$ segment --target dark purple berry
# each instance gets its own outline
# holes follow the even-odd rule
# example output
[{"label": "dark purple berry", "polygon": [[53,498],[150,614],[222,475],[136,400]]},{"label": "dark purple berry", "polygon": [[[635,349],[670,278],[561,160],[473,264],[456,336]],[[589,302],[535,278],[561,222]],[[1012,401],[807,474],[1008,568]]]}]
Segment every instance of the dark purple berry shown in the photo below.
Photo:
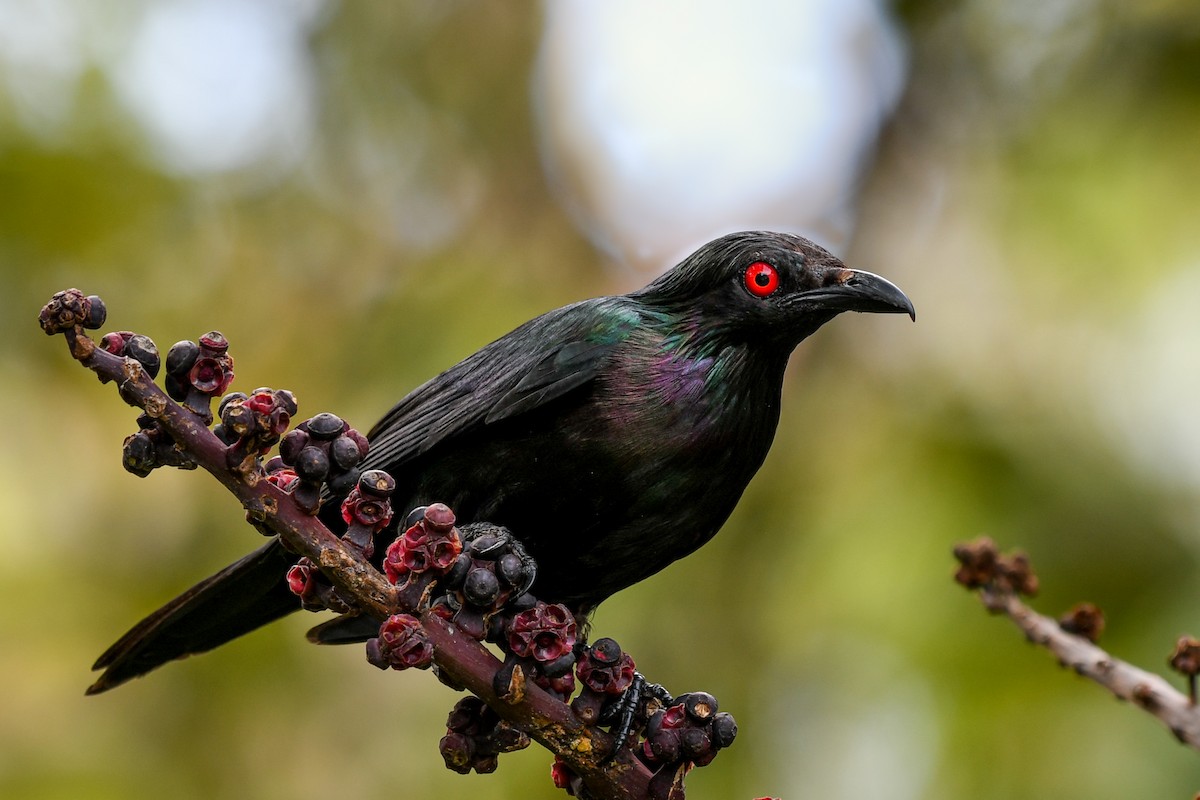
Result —
[{"label": "dark purple berry", "polygon": [[522,559],[515,553],[505,553],[496,563],[496,574],[510,586],[516,588],[525,588],[528,572]]},{"label": "dark purple berry", "polygon": [[340,471],[348,470],[358,464],[362,456],[355,441],[347,437],[339,437],[334,439],[330,447],[330,459],[332,463]]},{"label": "dark purple berry", "polygon": [[299,477],[303,480],[310,483],[318,483],[324,480],[329,471],[329,460],[325,453],[315,447],[310,446],[301,450],[294,466]]},{"label": "dark purple berry", "polygon": [[327,477],[326,482],[330,492],[336,496],[344,495],[351,491],[357,483],[359,475],[356,469],[351,471],[338,473]]},{"label": "dark purple berry", "polygon": [[605,637],[594,641],[590,647],[590,656],[595,663],[603,665],[609,665],[617,663],[620,659],[623,653],[619,644],[611,638]]},{"label": "dark purple berry", "polygon": [[491,534],[483,534],[472,540],[469,547],[470,553],[476,558],[490,560],[496,558],[502,551],[503,545],[505,544],[501,538]]},{"label": "dark purple berry", "polygon": [[732,715],[725,712],[721,712],[714,715],[711,725],[711,733],[713,744],[718,748],[728,747],[733,743],[738,731],[737,725]]},{"label": "dark purple berry", "polygon": [[94,330],[100,328],[106,320],[107,314],[105,304],[99,296],[91,295],[86,298],[85,308],[86,308],[86,317],[81,323],[83,327]]},{"label": "dark purple berry", "polygon": [[409,512],[404,521],[404,529],[406,530],[414,526],[424,518],[425,513],[427,506],[418,506]]},{"label": "dark purple berry", "polygon": [[172,374],[168,373],[164,379],[164,387],[168,395],[173,399],[177,401],[181,401],[185,400],[188,394],[188,386],[183,383],[180,378]]},{"label": "dark purple berry", "polygon": [[199,355],[199,347],[196,343],[189,340],[185,340],[175,343],[168,352],[165,364],[168,375],[180,377],[187,374],[191,369]]},{"label": "dark purple berry", "polygon": [[553,661],[539,665],[541,671],[547,678],[558,678],[572,670],[575,664],[575,657],[573,652],[568,652]]},{"label": "dark purple berry", "polygon": [[673,729],[661,729],[652,737],[646,740],[646,744],[654,760],[661,763],[674,763],[680,761],[681,751],[681,745],[678,732]]},{"label": "dark purple berry", "polygon": [[526,592],[509,601],[508,606],[512,611],[517,612],[524,611],[535,607],[538,601],[531,593]]},{"label": "dark purple berry", "polygon": [[680,747],[682,756],[688,760],[694,760],[706,754],[711,749],[711,743],[708,735],[702,728],[685,728],[680,735]]},{"label": "dark purple berry", "polygon": [[155,344],[150,338],[140,334],[133,334],[125,344],[124,351],[126,355],[133,358],[140,363],[152,379],[158,375],[161,365],[159,352]]},{"label": "dark purple berry", "polygon": [[131,473],[140,477],[147,477],[157,465],[154,441],[144,432],[138,432],[127,437],[123,443],[122,463],[125,469]]},{"label": "dark purple berry", "polygon": [[699,722],[705,722],[717,713],[718,707],[716,698],[711,694],[704,692],[693,692],[677,698],[677,702],[683,702],[688,716]]},{"label": "dark purple berry", "polygon": [[308,446],[310,439],[309,435],[303,430],[297,428],[287,433],[281,440],[279,446],[279,453],[284,462],[290,465],[295,464],[301,452]]},{"label": "dark purple berry", "polygon": [[499,597],[500,585],[495,575],[486,568],[479,567],[472,570],[467,574],[463,587],[463,593],[468,603],[474,606],[484,608],[490,608]]},{"label": "dark purple berry", "polygon": [[248,399],[247,395],[241,392],[232,392],[225,395],[218,404],[217,416],[220,417],[224,416],[224,413],[231,403],[237,402],[240,403]]},{"label": "dark purple berry", "polygon": [[455,561],[449,570],[442,578],[441,584],[448,588],[455,589],[460,587],[465,580],[471,569],[472,564],[472,560],[468,554],[460,554]]},{"label": "dark purple berry", "polygon": [[439,744],[439,749],[448,768],[460,774],[467,774],[471,771],[474,755],[474,748],[472,739],[464,734],[449,731],[441,740]]},{"label": "dark purple berry", "polygon": [[386,498],[392,495],[396,486],[395,479],[387,472],[380,470],[370,470],[361,474],[357,482],[360,492],[366,495],[378,498]]},{"label": "dark purple berry", "polygon": [[332,440],[343,432],[345,425],[342,419],[331,413],[323,412],[308,420],[307,429],[310,435],[317,439],[324,440]]}]

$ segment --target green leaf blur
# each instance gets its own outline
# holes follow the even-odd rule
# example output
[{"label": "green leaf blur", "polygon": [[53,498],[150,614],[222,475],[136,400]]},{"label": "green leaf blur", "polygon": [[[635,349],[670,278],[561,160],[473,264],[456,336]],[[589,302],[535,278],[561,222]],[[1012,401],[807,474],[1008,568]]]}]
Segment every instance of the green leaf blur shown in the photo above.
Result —
[{"label": "green leaf blur", "polygon": [[[1122,658],[1161,671],[1178,633],[1200,633],[1200,436],[1193,413],[1200,384],[1200,9],[1190,0],[1129,4],[1095,0],[1047,3],[1060,17],[1039,50],[1024,46],[1044,4],[906,1],[896,9],[911,38],[911,83],[865,182],[850,264],[893,278],[916,302],[917,325],[895,317],[838,320],[800,349],[785,388],[783,420],[772,453],[725,530],[699,553],[604,604],[593,630],[617,639],[650,677],[677,692],[708,689],[739,719],[739,741],[689,781],[690,798],[842,798],[1189,797],[1200,788],[1198,760],[1152,720],[1057,666],[951,582],[953,543],[984,533],[1030,553],[1044,589],[1035,606],[1055,615],[1081,599],[1098,603],[1109,617],[1103,645]],[[528,79],[540,26],[536,4],[333,3],[308,35],[318,98],[314,138],[296,165],[187,178],[161,168],[102,70],[83,73],[55,125],[24,118],[12,81],[0,83],[0,412],[7,421],[0,450],[0,586],[0,797],[17,798],[555,797],[548,754],[536,748],[503,758],[496,775],[463,777],[444,770],[436,746],[455,695],[427,674],[379,673],[356,647],[317,649],[304,642],[305,614],[96,698],[84,698],[91,660],[140,616],[259,543],[235,502],[203,475],[161,471],[142,481],[120,470],[120,445],[136,416],[35,327],[36,312],[55,290],[75,286],[106,299],[110,328],[147,333],[162,348],[217,327],[231,339],[240,390],[266,385],[293,389],[304,415],[331,409],[364,430],[407,390],[533,315],[579,298],[631,289],[639,280],[609,263],[576,232],[546,186],[536,149]],[[103,47],[106,14],[92,9],[94,46]]]}]

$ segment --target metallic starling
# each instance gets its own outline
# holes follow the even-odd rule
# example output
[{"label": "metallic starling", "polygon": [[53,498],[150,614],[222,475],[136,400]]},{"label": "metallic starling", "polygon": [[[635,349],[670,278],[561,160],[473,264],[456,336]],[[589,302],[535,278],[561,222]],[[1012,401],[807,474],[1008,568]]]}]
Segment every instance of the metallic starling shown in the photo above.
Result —
[{"label": "metallic starling", "polygon": [[[873,274],[849,269],[827,251],[799,236],[746,231],[712,241],[642,289],[629,294],[585,300],[542,314],[473,354],[404,397],[373,428],[363,469],[384,469],[396,477],[395,507],[401,520],[407,509],[439,501],[450,505],[460,522],[487,521],[508,527],[538,562],[533,595],[583,614],[614,593],[652,575],[707,542],[725,522],[769,450],[778,423],[785,366],[794,347],[843,311],[916,314],[910,301],[895,285]],[[175,658],[206,651],[300,608],[283,577],[295,557],[275,540],[204,581],[141,621],[99,658],[94,668],[105,670],[88,693],[104,691]],[[321,512],[328,525],[340,522],[335,502]]]}]

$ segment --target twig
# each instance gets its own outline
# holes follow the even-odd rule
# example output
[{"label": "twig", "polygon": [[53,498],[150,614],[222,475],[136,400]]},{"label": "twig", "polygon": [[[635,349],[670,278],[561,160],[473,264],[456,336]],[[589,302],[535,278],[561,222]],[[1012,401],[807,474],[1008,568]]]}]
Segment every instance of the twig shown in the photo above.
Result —
[{"label": "twig", "polygon": [[989,609],[998,608],[1023,631],[1031,642],[1046,648],[1055,655],[1061,664],[1105,687],[1120,699],[1130,701],[1161,721],[1179,741],[1200,750],[1200,711],[1185,694],[1177,690],[1162,677],[1116,658],[1083,637],[1064,631],[1057,621],[1033,611],[1014,595],[1009,593],[984,600]]},{"label": "twig", "polygon": [[[1019,560],[1026,574],[1025,585],[1036,587],[1027,559],[1000,556],[991,540],[983,539],[954,549],[962,565],[955,579],[968,588],[979,589],[980,600],[990,612],[1004,614],[1024,632],[1029,641],[1045,648],[1055,655],[1059,663],[1107,688],[1116,697],[1130,702],[1158,719],[1182,743],[1200,751],[1200,709],[1189,696],[1177,690],[1162,677],[1114,657],[1085,636],[1064,630],[1064,622],[1039,614],[1022,602],[1011,578],[1012,565]],[[1089,614],[1099,614],[1092,607]]]}]

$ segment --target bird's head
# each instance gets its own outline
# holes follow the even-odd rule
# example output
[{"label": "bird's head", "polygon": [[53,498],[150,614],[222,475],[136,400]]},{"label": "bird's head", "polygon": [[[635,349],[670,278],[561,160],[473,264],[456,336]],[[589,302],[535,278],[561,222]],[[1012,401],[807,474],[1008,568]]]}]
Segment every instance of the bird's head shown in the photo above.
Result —
[{"label": "bird's head", "polygon": [[725,236],[708,243],[634,295],[639,300],[684,314],[726,335],[752,337],[755,341],[775,343],[788,351],[840,312],[905,313],[915,320],[915,309],[906,295],[895,285],[874,273],[850,269],[829,252],[801,236],[769,232],[742,232]]}]

